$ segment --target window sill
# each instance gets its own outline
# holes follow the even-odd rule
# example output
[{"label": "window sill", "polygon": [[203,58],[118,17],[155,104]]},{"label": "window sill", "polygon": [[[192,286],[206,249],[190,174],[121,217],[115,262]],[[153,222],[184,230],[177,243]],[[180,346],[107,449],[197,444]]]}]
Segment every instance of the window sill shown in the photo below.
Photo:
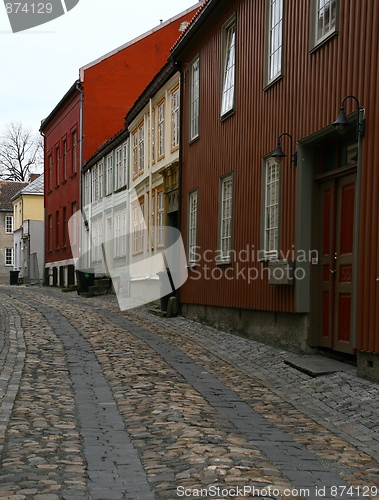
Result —
[{"label": "window sill", "polygon": [[315,52],[326,43],[333,38],[338,35],[338,31],[334,30],[336,31],[331,32],[331,33],[320,40],[316,42],[313,42],[313,46],[310,49],[309,54],[313,54]]},{"label": "window sill", "polygon": [[200,264],[198,263],[191,263],[187,265],[186,268],[190,270],[200,266]]},{"label": "window sill", "polygon": [[233,106],[233,108],[229,110],[220,116],[220,121],[223,122],[227,120],[230,117],[234,115],[235,115],[236,111]]},{"label": "window sill", "polygon": [[200,139],[200,135],[199,134],[195,137],[190,139],[189,141],[189,145],[193,144],[194,143]]},{"label": "window sill", "polygon": [[218,260],[216,263],[217,266],[230,265],[232,265],[232,261],[230,259],[228,260]]},{"label": "window sill", "polygon": [[280,74],[273,80],[266,84],[266,85],[263,89],[264,92],[268,91],[268,90],[274,86],[280,81],[284,79],[284,78],[283,74]]}]

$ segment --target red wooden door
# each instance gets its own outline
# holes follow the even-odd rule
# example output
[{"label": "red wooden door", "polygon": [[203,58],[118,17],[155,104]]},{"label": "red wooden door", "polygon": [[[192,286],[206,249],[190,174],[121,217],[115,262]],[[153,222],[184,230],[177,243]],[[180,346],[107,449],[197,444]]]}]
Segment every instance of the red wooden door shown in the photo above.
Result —
[{"label": "red wooden door", "polygon": [[354,247],[354,215],[355,193],[355,174],[339,177],[323,182],[320,186],[320,192],[321,238],[319,252],[320,265],[319,284],[320,295],[319,300],[320,305],[319,342],[320,346],[328,347],[340,352],[354,353],[355,348],[352,333],[353,299],[353,269]]}]

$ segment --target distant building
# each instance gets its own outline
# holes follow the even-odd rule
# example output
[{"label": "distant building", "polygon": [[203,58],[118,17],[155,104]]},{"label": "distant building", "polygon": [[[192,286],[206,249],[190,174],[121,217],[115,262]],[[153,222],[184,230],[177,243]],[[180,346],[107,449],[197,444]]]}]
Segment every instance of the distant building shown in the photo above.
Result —
[{"label": "distant building", "polygon": [[81,235],[73,242],[68,241],[67,230],[68,219],[82,207],[82,186],[80,173],[83,166],[107,140],[114,136],[124,126],[124,117],[143,90],[157,72],[166,62],[170,48],[178,38],[184,23],[192,18],[199,4],[192,7],[80,69],[79,78],[46,119],[42,121],[40,130],[44,138],[45,198],[46,219],[45,223],[46,253],[46,283],[52,285],[71,285],[75,282],[73,250],[80,253],[82,249],[78,247]]},{"label": "distant building", "polygon": [[14,209],[14,269],[19,271],[19,279],[22,279],[24,283],[42,283],[44,274],[44,175],[42,174],[12,197],[12,201]]},{"label": "distant building", "polygon": [[12,199],[15,194],[28,185],[29,184],[24,182],[4,181],[0,181],[0,284],[9,284],[10,280],[10,271],[14,270],[14,238],[13,234],[14,226],[14,215]]}]

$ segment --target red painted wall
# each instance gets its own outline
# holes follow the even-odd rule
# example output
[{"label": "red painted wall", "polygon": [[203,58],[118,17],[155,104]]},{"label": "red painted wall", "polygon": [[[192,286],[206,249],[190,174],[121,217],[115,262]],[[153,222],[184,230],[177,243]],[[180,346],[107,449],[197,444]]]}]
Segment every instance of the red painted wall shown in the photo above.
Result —
[{"label": "red painted wall", "polygon": [[121,130],[124,124],[124,117],[147,85],[168,59],[171,48],[180,34],[179,29],[182,22],[191,19],[195,12],[192,10],[186,15],[157,27],[151,33],[114,54],[93,65],[83,69],[82,74],[82,83],[84,91],[84,138],[83,161],[88,160],[104,142]]},{"label": "red painted wall", "polygon": [[[379,226],[379,152],[377,136],[379,111],[378,60],[379,28],[379,2],[372,0],[353,2],[340,1],[339,32],[316,50],[310,53],[310,3],[293,0],[285,2],[283,78],[264,90],[265,2],[260,0],[219,1],[217,12],[209,17],[195,38],[186,45],[178,58],[183,70],[182,133],[182,234],[186,242],[188,229],[188,193],[197,187],[199,212],[198,243],[203,249],[217,249],[219,177],[234,170],[234,209],[233,246],[237,250],[244,248],[247,241],[259,249],[261,240],[262,158],[274,150],[279,133],[289,132],[297,142],[328,127],[337,117],[342,99],[348,95],[355,95],[366,110],[366,134],[362,141],[360,225],[359,250],[357,349],[379,353],[379,289],[378,278]],[[180,289],[182,303],[226,306],[271,311],[295,312],[295,288],[270,286],[263,280],[248,284],[246,280],[190,280]],[[220,122],[222,26],[236,11],[237,15],[236,60],[236,114]],[[296,244],[296,214],[303,208],[296,206],[296,172],[305,167],[300,157],[298,167],[290,167],[287,155],[282,171],[280,247],[285,252]],[[189,64],[200,53],[200,138],[192,144],[188,143],[189,105]],[[356,110],[356,104],[351,100],[346,103],[346,114]],[[290,145],[286,139],[282,145],[288,156]]]},{"label": "red painted wall", "polygon": [[[46,263],[56,262],[73,258],[68,233],[66,231],[66,244],[64,244],[64,237],[63,233],[67,228],[64,223],[64,206],[66,210],[66,223],[71,216],[73,204],[79,209],[79,144],[77,144],[76,151],[77,171],[73,173],[73,154],[72,133],[75,129],[79,138],[80,100],[80,93],[74,88],[58,111],[42,128],[44,139],[44,172],[45,178],[44,189],[45,211],[45,255]],[[67,142],[66,169],[66,175],[64,175],[64,163],[63,142],[65,138]],[[59,165],[60,175],[57,180],[57,166],[56,149],[59,145],[60,155]],[[49,181],[49,158],[52,154],[52,186]],[[52,235],[52,245],[50,249],[50,238],[49,219],[52,215],[53,228]]]}]

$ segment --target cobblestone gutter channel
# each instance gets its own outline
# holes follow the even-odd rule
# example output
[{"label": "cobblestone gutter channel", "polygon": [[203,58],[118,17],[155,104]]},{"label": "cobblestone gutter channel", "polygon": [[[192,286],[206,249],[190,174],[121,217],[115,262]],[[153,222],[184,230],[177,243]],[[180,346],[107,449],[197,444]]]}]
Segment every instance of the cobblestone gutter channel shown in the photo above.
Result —
[{"label": "cobblestone gutter channel", "polygon": [[[378,464],[371,458],[307,417],[257,380],[253,380],[200,345],[165,325],[133,312],[121,313],[111,305],[91,302],[94,309],[89,310],[90,303],[65,297],[47,296],[45,292],[38,293],[38,302],[30,301],[30,292],[19,289],[13,295],[42,313],[64,346],[72,379],[85,453],[89,446],[88,438],[103,436],[103,443],[92,449],[94,462],[88,461],[88,473],[91,498],[137,498],[138,485],[148,488],[140,498],[149,498],[151,486],[157,499],[178,499],[176,487],[199,488],[215,483],[227,487],[239,485],[275,486],[282,492],[286,489],[308,487],[312,491],[321,486],[377,484]],[[115,496],[95,496],[95,481],[106,485]],[[134,496],[119,496],[129,488],[135,487]],[[106,460],[113,452],[112,465],[107,472]],[[118,450],[113,444],[122,436]],[[338,498],[359,498],[349,495]],[[298,498],[296,494],[285,498]]]}]

